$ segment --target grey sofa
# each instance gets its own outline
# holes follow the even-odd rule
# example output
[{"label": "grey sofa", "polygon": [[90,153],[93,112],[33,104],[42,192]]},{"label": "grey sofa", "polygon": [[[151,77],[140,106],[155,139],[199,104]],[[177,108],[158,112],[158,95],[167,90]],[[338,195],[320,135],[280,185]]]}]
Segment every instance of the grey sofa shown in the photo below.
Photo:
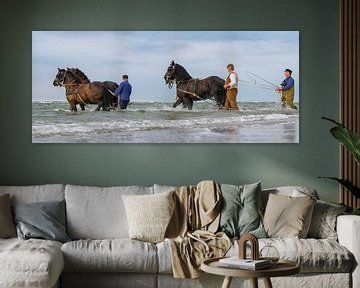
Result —
[{"label": "grey sofa", "polygon": [[[0,288],[21,287],[87,287],[129,287],[221,287],[223,277],[207,274],[197,279],[174,279],[172,275],[171,250],[166,241],[155,244],[129,239],[127,220],[122,195],[133,195],[154,194],[167,191],[173,187],[155,185],[151,187],[136,186],[110,187],[99,187],[54,184],[50,185],[24,186],[0,186],[0,195],[10,194],[13,204],[45,201],[66,200],[67,235],[73,240],[64,244],[54,241],[37,239],[23,240],[17,238],[0,239]],[[271,244],[276,247],[281,257],[299,262],[302,272],[294,276],[271,279],[274,287],[360,287],[360,271],[357,264],[360,259],[360,216],[342,215],[337,217],[337,225],[338,241],[327,239],[318,239],[272,238],[260,239],[260,247]],[[284,195],[292,195],[294,190],[290,187],[263,190],[264,206],[266,202],[266,195],[271,192]],[[250,283],[247,279],[234,279],[233,286],[242,284],[247,288]],[[236,241],[229,251],[228,255],[236,255],[238,249]],[[263,281],[259,281],[261,287]]]}]

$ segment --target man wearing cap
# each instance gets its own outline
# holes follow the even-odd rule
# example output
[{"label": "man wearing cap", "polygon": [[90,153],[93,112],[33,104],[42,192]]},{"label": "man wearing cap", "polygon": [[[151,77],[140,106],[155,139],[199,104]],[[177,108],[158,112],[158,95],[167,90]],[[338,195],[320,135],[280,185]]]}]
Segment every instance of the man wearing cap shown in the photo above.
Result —
[{"label": "man wearing cap", "polygon": [[239,80],[238,74],[234,71],[234,65],[232,64],[228,64],[227,67],[229,74],[225,82],[224,88],[226,91],[226,98],[225,107],[224,107],[226,111],[230,108],[235,111],[239,110],[237,103],[238,84]]},{"label": "man wearing cap", "polygon": [[130,83],[128,81],[128,75],[123,75],[122,78],[123,81],[120,83],[114,94],[117,98],[118,96],[118,108],[122,110],[126,109],[128,105],[130,100],[130,96],[132,91],[132,87]]},{"label": "man wearing cap", "polygon": [[276,92],[282,93],[281,101],[282,103],[282,107],[286,107],[286,105],[293,109],[297,109],[296,105],[293,102],[295,89],[294,80],[291,75],[292,75],[292,70],[288,69],[285,69],[284,74],[286,78],[283,81],[280,85],[280,87],[276,88]]}]

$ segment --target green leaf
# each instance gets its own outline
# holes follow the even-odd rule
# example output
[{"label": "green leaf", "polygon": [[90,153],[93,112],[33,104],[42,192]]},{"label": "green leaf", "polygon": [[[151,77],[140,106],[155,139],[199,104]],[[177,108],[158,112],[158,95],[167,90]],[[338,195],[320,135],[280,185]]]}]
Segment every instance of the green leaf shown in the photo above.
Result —
[{"label": "green leaf", "polygon": [[332,135],[339,141],[351,152],[358,164],[359,166],[360,164],[360,136],[356,134],[356,133],[349,130],[342,124],[332,119],[324,117],[322,117],[322,118],[331,122],[337,125],[337,127],[334,127],[330,130]]},{"label": "green leaf", "polygon": [[319,178],[323,178],[330,179],[336,181],[342,185],[352,193],[356,198],[360,198],[360,188],[354,185],[351,181],[334,177],[317,177]]},{"label": "green leaf", "polygon": [[358,163],[360,166],[360,137],[355,133],[351,131],[350,131],[344,127],[341,127],[337,126],[339,127],[334,127],[330,130],[333,136],[343,144],[353,155],[355,159]]}]

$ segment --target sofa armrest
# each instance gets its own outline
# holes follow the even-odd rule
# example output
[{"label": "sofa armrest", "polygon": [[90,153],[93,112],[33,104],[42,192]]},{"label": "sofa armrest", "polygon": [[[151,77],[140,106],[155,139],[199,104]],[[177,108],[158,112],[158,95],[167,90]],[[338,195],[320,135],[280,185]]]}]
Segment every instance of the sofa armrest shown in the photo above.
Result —
[{"label": "sofa armrest", "polygon": [[342,215],[337,217],[337,231],[339,244],[345,247],[354,255],[356,263],[352,275],[353,283],[353,287],[360,287],[360,216],[352,215]]}]

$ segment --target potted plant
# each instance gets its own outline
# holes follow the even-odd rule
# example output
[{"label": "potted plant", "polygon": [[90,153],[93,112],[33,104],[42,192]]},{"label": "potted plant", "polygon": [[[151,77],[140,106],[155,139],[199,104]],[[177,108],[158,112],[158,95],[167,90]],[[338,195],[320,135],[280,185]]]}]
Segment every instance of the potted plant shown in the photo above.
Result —
[{"label": "potted plant", "polygon": [[[358,165],[360,165],[360,137],[354,132],[349,130],[342,124],[330,118],[322,117],[324,119],[336,124],[336,126],[330,129],[331,134],[339,141],[344,145],[346,149],[350,151]],[[360,188],[355,185],[347,179],[342,179],[334,177],[318,177],[321,178],[327,178],[338,182],[354,195],[356,198],[360,198]],[[358,207],[353,209],[352,214],[360,215],[360,207]]]}]

